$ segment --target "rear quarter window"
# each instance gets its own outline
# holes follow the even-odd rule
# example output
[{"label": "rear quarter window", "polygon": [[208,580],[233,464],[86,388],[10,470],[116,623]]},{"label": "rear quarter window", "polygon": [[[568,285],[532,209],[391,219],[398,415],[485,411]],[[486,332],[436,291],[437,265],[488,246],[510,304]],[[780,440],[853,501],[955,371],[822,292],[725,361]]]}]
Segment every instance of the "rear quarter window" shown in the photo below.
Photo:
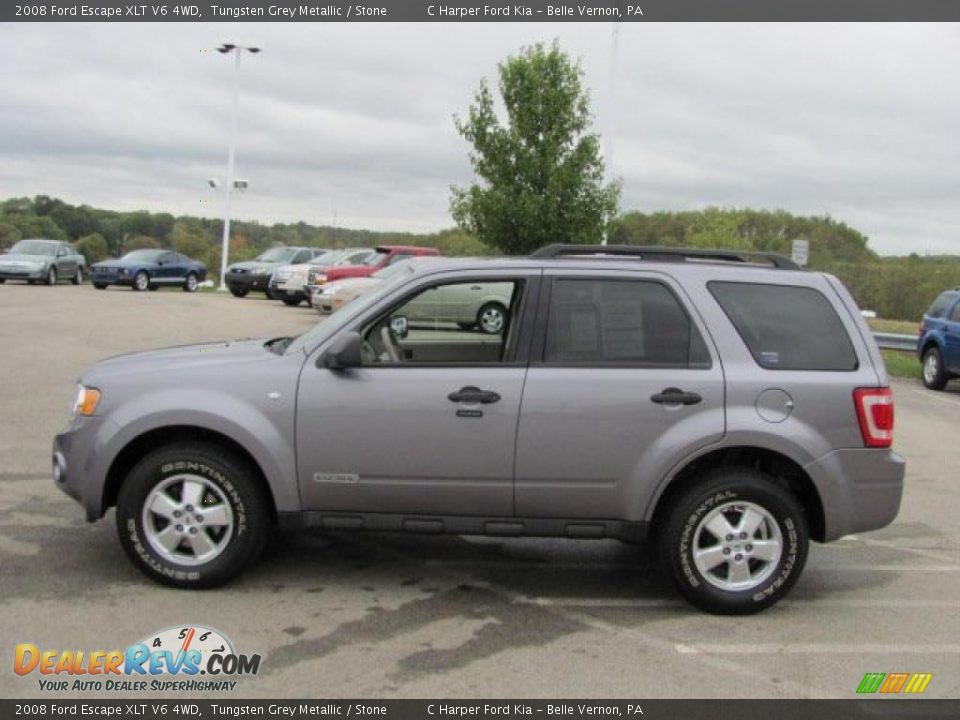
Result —
[{"label": "rear quarter window", "polygon": [[858,359],[847,332],[830,301],[818,290],[808,287],[714,281],[707,284],[709,290],[729,318],[756,361],[763,368],[773,370],[839,371],[852,371],[858,368]]},{"label": "rear quarter window", "polygon": [[943,317],[956,296],[954,292],[947,291],[942,293],[936,298],[927,311],[926,315],[932,318],[938,318]]}]

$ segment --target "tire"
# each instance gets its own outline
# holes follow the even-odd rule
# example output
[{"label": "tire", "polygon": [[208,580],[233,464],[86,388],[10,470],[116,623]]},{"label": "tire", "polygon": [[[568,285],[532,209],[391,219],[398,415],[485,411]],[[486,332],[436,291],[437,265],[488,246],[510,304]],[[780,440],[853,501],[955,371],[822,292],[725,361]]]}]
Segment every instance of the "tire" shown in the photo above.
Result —
[{"label": "tire", "polygon": [[135,291],[142,291],[150,289],[149,276],[146,271],[141,270],[136,273],[133,279],[131,287]]},{"label": "tire", "polygon": [[[162,584],[180,588],[208,588],[222,585],[231,580],[259,556],[265,541],[270,520],[266,494],[248,464],[233,454],[213,444],[185,442],[156,450],[137,463],[124,480],[118,495],[116,518],[121,543],[134,565],[150,578]],[[183,494],[192,489],[193,505]],[[197,514],[197,506],[205,509]]]},{"label": "tire", "polygon": [[300,305],[303,298],[297,295],[284,295],[280,298],[284,304],[291,307],[295,307]]},{"label": "tire", "polygon": [[277,298],[277,296],[269,289],[265,289],[264,293],[267,299],[272,300],[278,299]]},{"label": "tire", "polygon": [[186,277],[183,286],[183,291],[192,293],[197,291],[198,287],[198,281],[197,276],[194,272],[189,272]]},{"label": "tire", "polygon": [[83,283],[85,279],[83,268],[82,266],[78,266],[77,271],[75,275],[72,280],[73,285],[79,285]]},{"label": "tire", "polygon": [[230,286],[229,291],[236,297],[241,298],[245,297],[250,292],[247,289],[234,286]]},{"label": "tire", "polygon": [[58,280],[56,268],[51,266],[48,271],[45,280],[45,284],[49,286],[53,286],[57,284],[57,280]]},{"label": "tire", "polygon": [[465,332],[473,330],[476,326],[476,323],[469,323],[459,322],[457,324],[461,330],[465,331]]},{"label": "tire", "polygon": [[107,288],[107,284],[95,283],[94,282],[93,287],[98,290],[103,290]]},{"label": "tire", "polygon": [[949,379],[948,375],[944,367],[941,354],[939,350],[936,346],[932,346],[924,352],[921,365],[922,371],[922,379],[923,383],[928,389],[937,390],[943,390]]},{"label": "tire", "polygon": [[[660,562],[681,594],[694,606],[709,613],[728,615],[744,615],[758,612],[773,605],[785,596],[800,576],[807,557],[809,542],[808,526],[802,509],[796,498],[771,476],[749,468],[722,468],[705,474],[702,479],[672,501],[658,536]],[[736,531],[742,521],[760,516],[760,522],[745,538]],[[709,529],[711,525],[727,534],[719,538]],[[699,561],[693,552],[697,549],[716,552],[702,554]],[[765,542],[765,558],[758,551],[760,542]]]},{"label": "tire", "polygon": [[0,278],[0,284],[4,284],[6,280],[5,278]]},{"label": "tire", "polygon": [[506,323],[506,309],[499,303],[491,302],[482,306],[478,312],[477,317],[476,324],[484,334],[498,334],[502,332]]},{"label": "tire", "polygon": [[155,284],[150,284],[148,287],[148,291],[149,291],[153,292],[158,290],[159,286]]}]

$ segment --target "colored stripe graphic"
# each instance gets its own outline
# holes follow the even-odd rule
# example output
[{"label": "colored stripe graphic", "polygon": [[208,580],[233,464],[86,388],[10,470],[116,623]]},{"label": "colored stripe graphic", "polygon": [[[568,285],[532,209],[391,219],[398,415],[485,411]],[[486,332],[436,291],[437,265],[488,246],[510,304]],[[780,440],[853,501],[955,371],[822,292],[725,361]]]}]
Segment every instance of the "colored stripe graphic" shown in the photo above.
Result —
[{"label": "colored stripe graphic", "polygon": [[891,694],[903,693],[918,694],[923,693],[933,677],[933,673],[911,673],[900,672],[896,673],[866,673],[855,691],[859,694],[872,694],[876,693]]}]

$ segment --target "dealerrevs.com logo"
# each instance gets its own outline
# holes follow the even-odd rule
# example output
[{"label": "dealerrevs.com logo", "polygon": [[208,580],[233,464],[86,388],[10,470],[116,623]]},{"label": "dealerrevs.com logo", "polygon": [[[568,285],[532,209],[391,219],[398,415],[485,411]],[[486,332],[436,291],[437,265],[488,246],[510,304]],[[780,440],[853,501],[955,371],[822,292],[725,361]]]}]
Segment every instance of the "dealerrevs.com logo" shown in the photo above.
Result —
[{"label": "dealerrevs.com logo", "polygon": [[168,628],[152,634],[122,650],[70,650],[42,649],[32,643],[17,643],[14,653],[14,672],[21,677],[36,676],[40,690],[46,692],[79,691],[104,692],[177,691],[190,692],[235,690],[239,677],[254,676],[259,672],[261,659],[259,654],[246,655],[237,653],[232,643],[219,631],[199,625],[187,625]]}]

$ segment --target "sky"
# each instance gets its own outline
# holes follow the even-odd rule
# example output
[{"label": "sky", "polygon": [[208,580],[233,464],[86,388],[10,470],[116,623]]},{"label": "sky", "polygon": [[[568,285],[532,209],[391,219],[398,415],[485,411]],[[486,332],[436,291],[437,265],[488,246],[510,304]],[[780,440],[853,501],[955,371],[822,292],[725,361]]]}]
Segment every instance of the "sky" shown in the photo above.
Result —
[{"label": "sky", "polygon": [[455,132],[453,115],[464,115],[483,76],[496,83],[497,63],[529,44],[554,40],[581,63],[611,175],[622,182],[621,211],[688,210],[711,206],[780,209],[803,215],[829,215],[862,231],[880,254],[960,253],[960,24],[651,24],[623,23],[147,24],[0,24],[0,198],[43,194],[115,210],[137,209],[222,217],[224,196],[208,187],[207,178],[225,178],[233,76],[233,59],[210,50],[223,41],[262,46],[262,54],[242,56],[236,176],[249,180],[249,190],[234,200],[234,217],[266,223],[299,221],[356,228],[420,232],[450,227],[449,187],[470,183],[469,145]]}]

